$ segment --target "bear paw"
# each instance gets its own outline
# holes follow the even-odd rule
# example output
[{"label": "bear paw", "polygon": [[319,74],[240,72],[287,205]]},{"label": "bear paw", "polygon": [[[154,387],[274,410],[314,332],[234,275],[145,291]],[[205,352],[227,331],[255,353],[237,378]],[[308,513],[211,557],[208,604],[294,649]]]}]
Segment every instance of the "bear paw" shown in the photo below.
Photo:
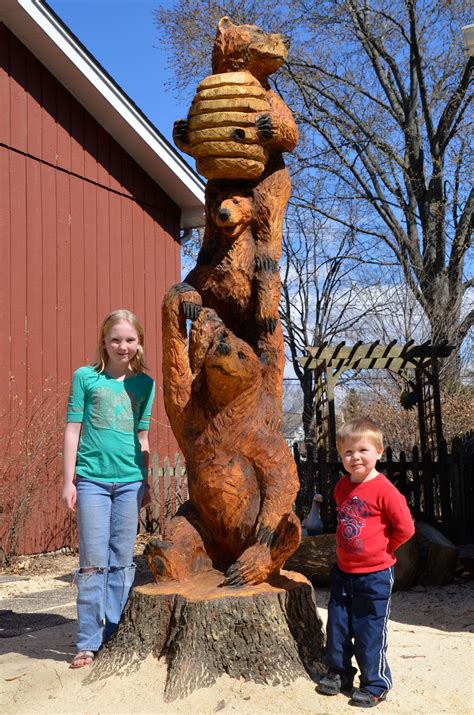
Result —
[{"label": "bear paw", "polygon": [[173,132],[175,141],[182,142],[180,143],[186,144],[188,140],[188,119],[184,119],[182,120],[177,120],[174,124]]},{"label": "bear paw", "polygon": [[184,282],[182,282],[175,285],[173,290],[179,297],[185,318],[193,321],[198,317],[202,307],[202,300],[200,294],[196,291],[194,287]]},{"label": "bear paw", "polygon": [[273,127],[272,117],[267,114],[263,114],[258,116],[256,120],[256,125],[258,133],[263,140],[271,140],[274,134]]},{"label": "bear paw", "polygon": [[246,585],[256,585],[265,581],[270,574],[274,571],[274,565],[269,546],[258,543],[246,549],[237,562],[228,568],[222,586],[235,587]]}]

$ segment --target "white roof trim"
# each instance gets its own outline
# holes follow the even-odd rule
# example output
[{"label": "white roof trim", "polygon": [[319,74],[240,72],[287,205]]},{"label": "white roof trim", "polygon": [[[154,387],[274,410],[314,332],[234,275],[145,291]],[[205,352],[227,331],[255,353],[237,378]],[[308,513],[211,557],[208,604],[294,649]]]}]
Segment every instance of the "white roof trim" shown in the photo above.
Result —
[{"label": "white roof trim", "polygon": [[49,7],[39,0],[0,0],[0,18],[11,30],[131,156],[162,189],[169,195],[182,210],[181,227],[186,228],[204,225],[204,183],[125,93],[120,88],[100,65],[70,32]]}]

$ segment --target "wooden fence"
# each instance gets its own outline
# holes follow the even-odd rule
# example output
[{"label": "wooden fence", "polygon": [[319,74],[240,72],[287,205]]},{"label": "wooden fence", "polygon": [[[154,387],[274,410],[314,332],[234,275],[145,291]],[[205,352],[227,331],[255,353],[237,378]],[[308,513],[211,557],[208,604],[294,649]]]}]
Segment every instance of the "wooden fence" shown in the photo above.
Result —
[{"label": "wooden fence", "polygon": [[151,457],[149,480],[153,496],[151,504],[141,509],[140,516],[140,533],[156,534],[162,533],[166,521],[174,515],[179,507],[188,497],[187,477],[184,463],[179,453],[175,454],[174,461],[165,456],[160,467],[158,454],[154,453]]},{"label": "wooden fence", "polygon": [[[444,445],[438,458],[433,460],[430,453],[421,453],[416,445],[409,456],[403,452],[394,460],[392,448],[386,448],[383,462],[379,462],[378,467],[397,487],[405,496],[415,519],[426,521],[437,528],[456,543],[471,543],[474,539],[474,433],[470,432],[463,438],[455,438],[449,447]],[[294,449],[301,485],[296,507],[300,518],[307,513],[314,491],[320,492],[324,499],[321,512],[326,531],[334,531],[336,526],[336,512],[332,496],[334,487],[342,471],[342,466],[336,454],[322,449],[313,454],[311,447],[303,456],[295,443]]]}]

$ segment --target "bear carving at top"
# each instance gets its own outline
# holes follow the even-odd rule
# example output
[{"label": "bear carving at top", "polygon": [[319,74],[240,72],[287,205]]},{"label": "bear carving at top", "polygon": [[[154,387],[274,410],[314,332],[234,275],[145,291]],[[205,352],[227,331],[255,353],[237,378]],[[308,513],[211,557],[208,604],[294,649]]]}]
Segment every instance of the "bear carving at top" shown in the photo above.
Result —
[{"label": "bear carving at top", "polygon": [[212,73],[199,84],[187,118],[174,124],[174,140],[178,148],[196,158],[196,170],[208,179],[259,179],[274,159],[274,152],[291,151],[298,142],[298,131],[290,110],[280,98],[270,89],[268,77],[279,69],[287,57],[288,43],[285,37],[279,34],[266,33],[254,25],[235,25],[228,17],[220,19],[212,54]]}]

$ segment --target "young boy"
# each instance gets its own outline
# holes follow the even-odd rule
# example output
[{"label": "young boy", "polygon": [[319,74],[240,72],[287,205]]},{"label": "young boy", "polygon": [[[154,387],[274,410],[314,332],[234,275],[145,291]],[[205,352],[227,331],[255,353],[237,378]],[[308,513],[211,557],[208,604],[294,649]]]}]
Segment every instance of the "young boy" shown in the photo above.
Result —
[{"label": "young boy", "polygon": [[390,670],[386,661],[387,629],[393,580],[394,551],[414,534],[414,525],[405,499],[386,477],[377,471],[376,464],[384,452],[382,430],[369,418],[359,418],[345,423],[337,434],[337,448],[348,476],[343,476],[336,485],[334,493],[338,514],[336,537],[337,563],[332,567],[330,600],[328,606],[327,645],[327,659],[328,673],[320,680],[317,691],[330,696],[351,690],[356,671],[351,662],[354,654],[360,670],[360,687],[352,692],[351,704],[361,707],[372,707],[383,701],[392,685]]}]

